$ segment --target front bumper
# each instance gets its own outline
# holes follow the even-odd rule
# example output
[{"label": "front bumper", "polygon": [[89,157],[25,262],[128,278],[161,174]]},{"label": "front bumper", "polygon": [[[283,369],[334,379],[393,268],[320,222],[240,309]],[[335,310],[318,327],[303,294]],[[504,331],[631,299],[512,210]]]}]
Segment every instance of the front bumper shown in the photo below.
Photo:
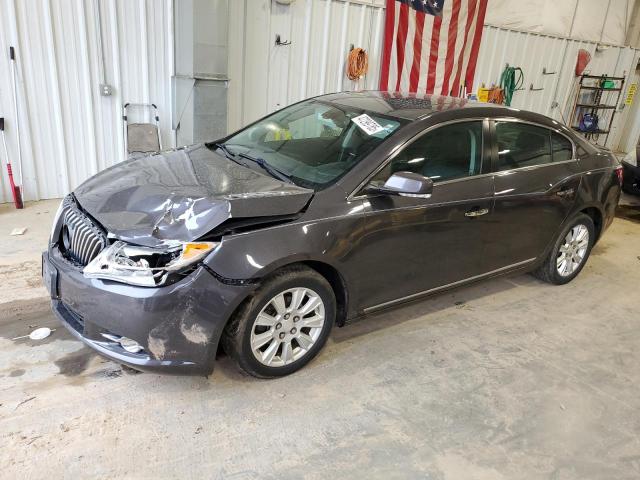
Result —
[{"label": "front bumper", "polygon": [[[43,253],[43,280],[51,295],[53,312],[74,336],[104,356],[137,369],[179,374],[209,374],[212,370],[218,343],[226,322],[240,303],[254,289],[252,285],[239,286],[222,283],[201,267],[179,282],[165,287],[153,288],[139,287],[108,281],[85,278],[81,271],[64,260],[55,248]],[[138,353],[129,353],[113,340],[113,336],[133,339],[145,349]]]}]

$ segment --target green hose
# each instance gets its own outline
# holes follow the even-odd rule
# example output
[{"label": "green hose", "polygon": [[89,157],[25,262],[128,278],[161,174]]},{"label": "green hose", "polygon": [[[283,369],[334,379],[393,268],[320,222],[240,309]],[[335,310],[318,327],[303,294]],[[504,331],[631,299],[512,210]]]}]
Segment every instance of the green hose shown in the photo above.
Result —
[{"label": "green hose", "polygon": [[[514,91],[522,87],[524,79],[524,75],[522,69],[518,67],[511,67],[507,66],[503,72],[500,79],[500,86],[504,93],[504,101],[505,105],[510,106]],[[518,76],[516,72],[520,72]]]}]

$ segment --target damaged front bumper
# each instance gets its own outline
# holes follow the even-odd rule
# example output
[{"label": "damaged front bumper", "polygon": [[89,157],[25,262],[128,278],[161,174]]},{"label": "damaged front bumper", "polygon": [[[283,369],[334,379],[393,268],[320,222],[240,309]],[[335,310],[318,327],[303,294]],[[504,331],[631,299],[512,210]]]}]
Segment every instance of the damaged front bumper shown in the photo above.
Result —
[{"label": "damaged front bumper", "polygon": [[[53,312],[74,336],[104,356],[137,369],[179,374],[208,374],[212,371],[219,340],[226,323],[239,304],[254,289],[255,285],[230,285],[216,278],[202,267],[178,282],[165,287],[155,288],[131,286],[111,281],[86,278],[79,269],[66,262],[55,248],[43,253],[43,280],[51,295]],[[125,337],[138,343],[142,349],[134,353],[127,351],[115,339]]]}]

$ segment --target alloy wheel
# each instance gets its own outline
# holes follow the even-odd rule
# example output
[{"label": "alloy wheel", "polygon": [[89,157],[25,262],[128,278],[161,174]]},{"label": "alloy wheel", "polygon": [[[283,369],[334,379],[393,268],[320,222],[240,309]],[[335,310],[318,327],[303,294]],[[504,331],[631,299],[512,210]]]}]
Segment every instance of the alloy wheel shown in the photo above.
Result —
[{"label": "alloy wheel", "polygon": [[571,228],[565,237],[564,241],[559,248],[557,259],[557,270],[560,275],[564,277],[569,276],[577,270],[583,262],[586,255],[589,244],[589,232],[587,227],[581,223]]},{"label": "alloy wheel", "polygon": [[325,322],[325,306],[320,296],[312,289],[299,287],[286,290],[274,296],[262,309],[253,322],[250,339],[251,349],[256,359],[264,365],[271,367],[278,367],[287,365],[300,359],[309,352],[320,336]]}]

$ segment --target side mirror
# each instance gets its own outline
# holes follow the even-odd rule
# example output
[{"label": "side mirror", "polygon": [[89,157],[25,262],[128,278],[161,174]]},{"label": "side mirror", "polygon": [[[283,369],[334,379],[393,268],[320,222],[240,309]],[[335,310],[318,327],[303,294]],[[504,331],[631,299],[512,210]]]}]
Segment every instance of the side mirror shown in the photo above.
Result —
[{"label": "side mirror", "polygon": [[395,173],[389,177],[383,186],[370,186],[369,191],[413,197],[429,198],[433,190],[433,181],[429,178],[416,173],[404,171]]}]

